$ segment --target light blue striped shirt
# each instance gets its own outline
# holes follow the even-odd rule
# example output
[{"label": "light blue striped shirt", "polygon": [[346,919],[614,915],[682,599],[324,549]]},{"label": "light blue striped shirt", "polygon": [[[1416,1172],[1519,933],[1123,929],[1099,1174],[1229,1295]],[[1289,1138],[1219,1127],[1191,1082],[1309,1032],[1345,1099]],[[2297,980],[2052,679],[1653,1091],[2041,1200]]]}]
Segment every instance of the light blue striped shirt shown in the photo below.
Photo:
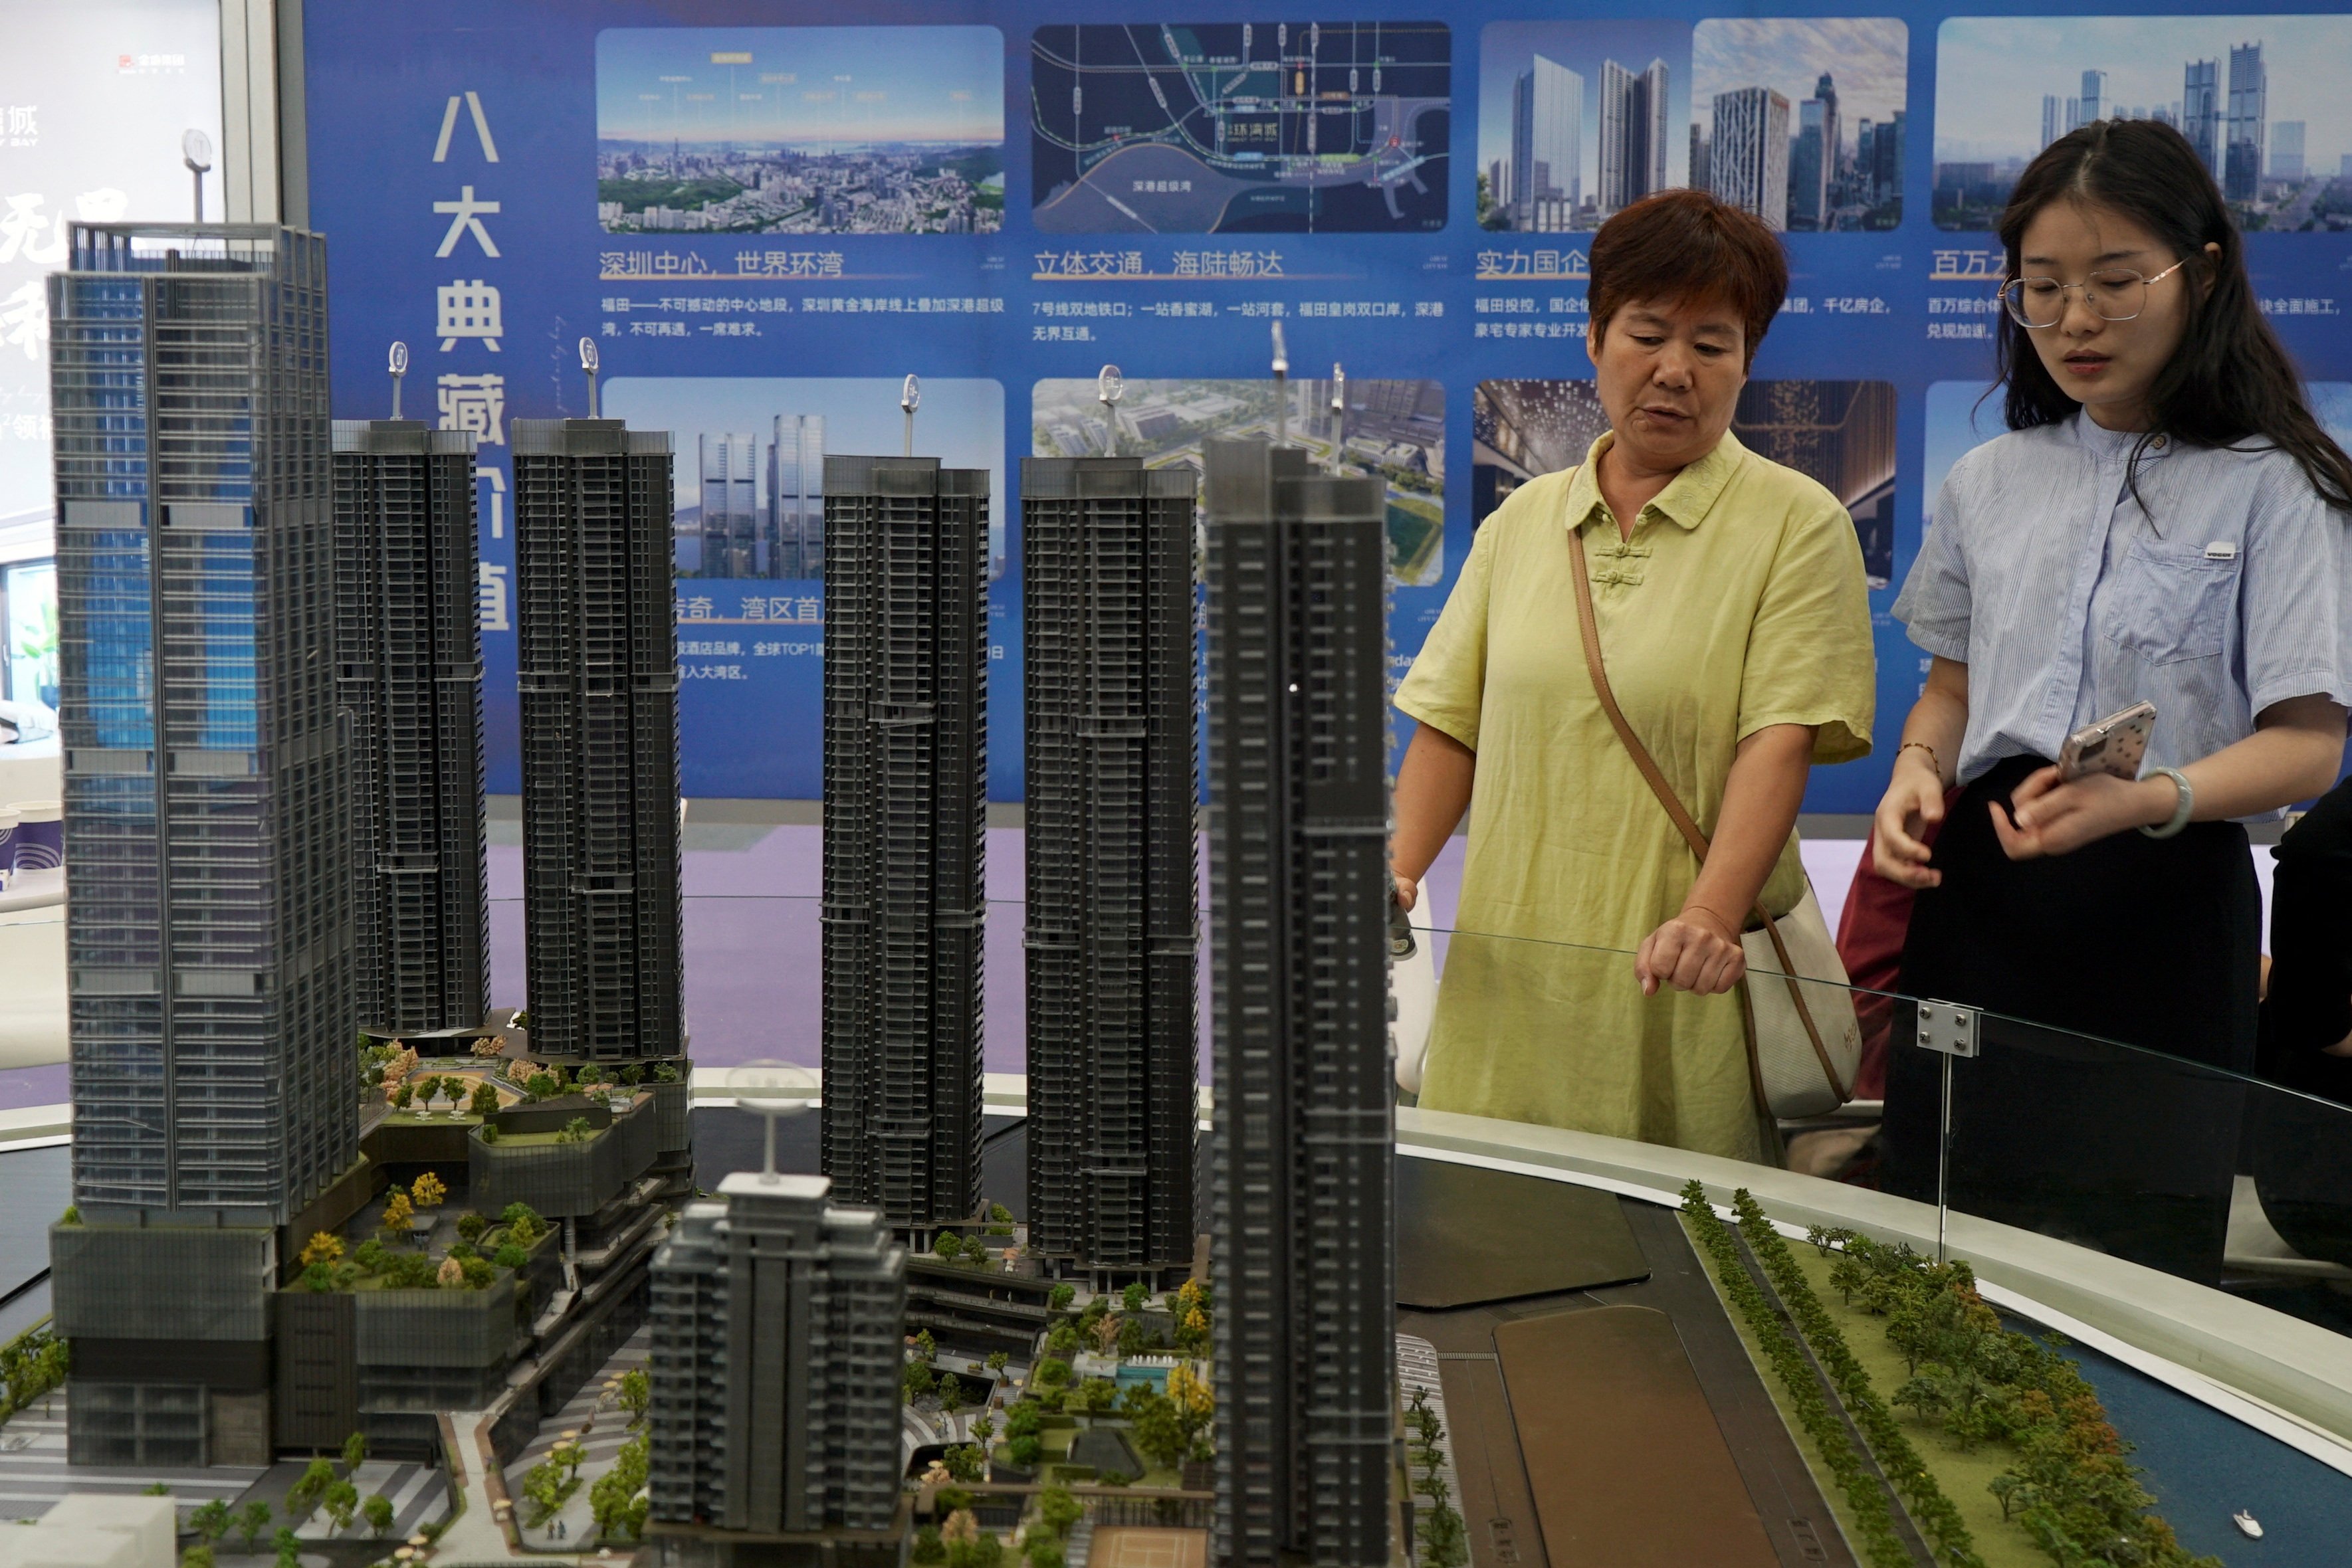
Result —
[{"label": "light blue striped shirt", "polygon": [[2135,434],[2105,431],[2080,414],[2065,423],[2004,434],[1963,455],[1944,483],[1923,548],[1892,611],[1923,650],[1969,664],[1969,715],[1957,773],[1963,783],[2017,754],[2053,758],[2070,732],[2145,698],[2158,710],[2146,766],[2185,766],[2249,736],[2261,711],[2286,698],[2319,694],[2352,703],[2352,518],[2328,509],[2290,455],[2274,449],[2238,452],[2187,446],[2159,438],[2140,458],[2137,500],[2125,481]]}]

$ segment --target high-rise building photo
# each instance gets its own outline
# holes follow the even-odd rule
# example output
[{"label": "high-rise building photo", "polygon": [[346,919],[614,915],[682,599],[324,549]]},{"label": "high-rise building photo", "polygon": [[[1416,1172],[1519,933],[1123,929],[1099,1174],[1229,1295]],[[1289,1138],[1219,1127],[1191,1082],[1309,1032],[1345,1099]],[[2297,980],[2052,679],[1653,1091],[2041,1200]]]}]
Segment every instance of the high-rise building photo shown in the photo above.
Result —
[{"label": "high-rise building photo", "polygon": [[2352,41],[2338,16],[2210,16],[2140,17],[1968,17],[1947,20],[1940,30],[1934,178],[1934,220],[1943,229],[1990,231],[2027,164],[2043,147],[2084,125],[2116,120],[2157,121],[2179,130],[2216,183],[2240,227],[2250,232],[2339,232],[2352,228],[2352,114],[2337,87],[2352,65]]},{"label": "high-rise building photo", "polygon": [[1688,183],[1691,28],[1681,21],[1493,22],[1482,31],[1477,209],[1481,226],[1491,231],[1559,233],[1591,229],[1643,195]]},{"label": "high-rise building photo", "polygon": [[1693,165],[1704,162],[1704,176],[1691,182],[1759,216],[1771,228],[1791,232],[1890,230],[1901,222],[1907,119],[1907,26],[1895,18],[1853,17],[1808,20],[1710,18],[1694,27],[1690,129]]}]

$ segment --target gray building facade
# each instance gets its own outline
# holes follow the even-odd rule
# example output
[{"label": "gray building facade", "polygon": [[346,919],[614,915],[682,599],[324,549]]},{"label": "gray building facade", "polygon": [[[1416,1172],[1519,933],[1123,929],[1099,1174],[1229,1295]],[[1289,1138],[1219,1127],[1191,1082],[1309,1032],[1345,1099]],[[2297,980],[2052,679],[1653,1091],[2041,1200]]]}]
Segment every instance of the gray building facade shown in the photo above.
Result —
[{"label": "gray building facade", "polygon": [[935,458],[827,456],[824,468],[826,621],[824,653],[823,1165],[844,1200],[879,1208],[889,1224],[917,1232],[976,1218],[981,1207],[982,985],[986,760],[988,471],[942,468]]},{"label": "gray building facade", "polygon": [[483,734],[474,435],[404,421],[335,421],[332,433],[337,593],[337,696],[350,716],[354,779],[350,834],[358,858],[355,881],[360,1026],[401,1038],[477,1029],[488,1017],[488,971]]},{"label": "gray building facade", "polygon": [[1236,1568],[1269,1568],[1297,1562],[1361,1568],[1391,1562],[1394,1425],[1393,1096],[1387,1018],[1386,549],[1383,483],[1316,473],[1298,449],[1221,441],[1207,444],[1208,738],[1216,1105],[1213,1159],[1217,1492],[1214,1561]]},{"label": "gray building facade", "polygon": [[907,1255],[873,1210],[834,1206],[827,1179],[818,1176],[738,1171],[721,1181],[719,1200],[689,1204],[653,1262],[650,1516],[658,1525],[692,1526],[768,1536],[891,1530],[899,1513]]},{"label": "gray building facade", "polygon": [[348,759],[329,647],[334,605],[324,245],[317,235],[260,225],[76,225],[68,270],[49,279],[68,914],[67,930],[78,1224],[52,1229],[57,1329],[76,1345],[69,1448],[77,1462],[191,1464],[268,1455],[268,1312],[280,1232],[355,1164],[359,1123],[352,1080],[353,945]]},{"label": "gray building facade", "polygon": [[1188,467],[1147,470],[1139,458],[1026,458],[1023,465],[1029,1236],[1033,1249],[1056,1269],[1089,1271],[1105,1284],[1136,1278],[1161,1283],[1189,1272],[1195,1246],[1198,915],[1195,835],[1193,476]]},{"label": "gray building facade", "polygon": [[533,1053],[603,1063],[678,1057],[685,1051],[682,993],[676,645],[670,552],[672,509],[671,436],[609,420],[517,420],[510,423],[515,508],[528,1004]]},{"label": "gray building facade", "polygon": [[782,579],[820,579],[823,574],[824,418],[822,414],[776,415],[768,449],[769,498],[768,536],[772,556],[762,575]]}]

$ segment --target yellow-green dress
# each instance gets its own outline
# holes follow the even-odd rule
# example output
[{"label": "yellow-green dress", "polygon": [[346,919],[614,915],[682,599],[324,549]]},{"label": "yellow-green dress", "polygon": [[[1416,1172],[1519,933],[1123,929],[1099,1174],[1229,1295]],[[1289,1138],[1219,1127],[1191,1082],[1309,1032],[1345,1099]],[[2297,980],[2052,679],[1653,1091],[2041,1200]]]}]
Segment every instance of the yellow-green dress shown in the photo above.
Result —
[{"label": "yellow-green dress", "polygon": [[[1761,1146],[1738,996],[1642,995],[1630,953],[1683,905],[1698,864],[1629,758],[1599,705],[1580,648],[1566,528],[1581,528],[1608,676],[1622,709],[1702,828],[1712,836],[1738,741],[1772,724],[1818,726],[1815,763],[1847,762],[1869,751],[1875,678],[1866,584],[1853,525],[1837,500],[1814,480],[1748,452],[1729,434],[1644,507],[1626,541],[1591,476],[1612,435],[1602,434],[1581,466],[1526,483],[1484,522],[1449,601],[1395,697],[1401,711],[1460,740],[1477,753],[1466,862],[1425,1063],[1421,1106],[1578,1129],[1752,1160]],[[1793,832],[1763,894],[1777,915],[1802,896],[1801,866]]]}]

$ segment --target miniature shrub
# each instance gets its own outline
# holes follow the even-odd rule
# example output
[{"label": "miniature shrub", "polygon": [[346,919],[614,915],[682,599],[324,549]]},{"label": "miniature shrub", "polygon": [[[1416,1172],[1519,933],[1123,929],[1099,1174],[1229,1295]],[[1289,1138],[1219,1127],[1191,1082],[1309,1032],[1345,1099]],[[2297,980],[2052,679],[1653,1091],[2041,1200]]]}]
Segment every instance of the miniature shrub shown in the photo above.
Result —
[{"label": "miniature shrub", "polygon": [[936,1239],[932,1249],[935,1255],[943,1260],[952,1261],[962,1254],[963,1243],[958,1236],[951,1232],[941,1232]]},{"label": "miniature shrub", "polygon": [[352,1260],[362,1270],[370,1273],[380,1272],[385,1265],[389,1253],[383,1242],[373,1238],[360,1243],[353,1252]]},{"label": "miniature shrub", "polygon": [[446,1255],[461,1261],[479,1256],[477,1249],[471,1246],[461,1237],[458,1240],[451,1243],[447,1249]]},{"label": "miniature shrub", "polygon": [[530,1260],[528,1251],[520,1245],[509,1241],[498,1249],[491,1260],[496,1267],[518,1270],[528,1265]]},{"label": "miniature shrub", "polygon": [[1036,1504],[1039,1519],[1056,1533],[1065,1534],[1084,1517],[1084,1508],[1066,1488],[1055,1486],[1044,1489],[1037,1495]]},{"label": "miniature shrub", "polygon": [[496,1144],[500,1138],[500,1129],[494,1124],[487,1123],[480,1127],[480,1136],[484,1143]]},{"label": "miniature shrub", "polygon": [[919,1530],[910,1552],[910,1562],[926,1567],[947,1563],[947,1552],[938,1527],[927,1525]]},{"label": "miniature shrub", "polygon": [[983,1478],[984,1456],[977,1446],[963,1445],[948,1448],[941,1459],[951,1476],[962,1482],[978,1482]]},{"label": "miniature shrub", "polygon": [[69,1206],[61,1213],[59,1224],[68,1226],[79,1226],[82,1223],[78,1206]]},{"label": "miniature shrub", "polygon": [[489,1289],[496,1281],[496,1270],[492,1265],[477,1256],[469,1256],[458,1260],[463,1282],[467,1288],[478,1291]]},{"label": "miniature shrub", "polygon": [[1067,1384],[1072,1375],[1071,1366],[1066,1362],[1051,1356],[1039,1360],[1031,1378],[1032,1385],[1042,1390],[1058,1388]]},{"label": "miniature shrub", "polygon": [[1132,1281],[1124,1288],[1121,1299],[1124,1311],[1131,1314],[1141,1311],[1148,1298],[1146,1287],[1140,1281]]},{"label": "miniature shrub", "polygon": [[652,1071],[653,1079],[659,1083],[673,1083],[680,1081],[681,1075],[678,1069],[672,1063],[665,1061],[656,1064]]},{"label": "miniature shrub", "polygon": [[1075,1298],[1075,1286],[1066,1282],[1055,1284],[1050,1293],[1049,1304],[1052,1309],[1057,1311],[1067,1311]]},{"label": "miniature shrub", "polygon": [[547,1222],[527,1204],[518,1201],[507,1206],[501,1215],[501,1222],[507,1228],[510,1239],[522,1246],[529,1247],[548,1232]]},{"label": "miniature shrub", "polygon": [[333,1289],[333,1269],[326,1262],[313,1262],[304,1268],[299,1277],[299,1281],[303,1289],[316,1292],[327,1292]]},{"label": "miniature shrub", "polygon": [[496,1089],[486,1081],[477,1084],[470,1098],[469,1110],[476,1116],[485,1118],[494,1115],[499,1109],[499,1099]]},{"label": "miniature shrub", "polygon": [[432,1289],[437,1286],[437,1268],[424,1253],[402,1251],[390,1255],[383,1270],[388,1286],[398,1289]]},{"label": "miniature shrub", "polygon": [[488,1221],[479,1213],[468,1211],[460,1215],[457,1222],[457,1228],[461,1239],[469,1245],[478,1243],[489,1227]]},{"label": "miniature shrub", "polygon": [[1013,1437],[1007,1444],[1008,1457],[1013,1464],[1024,1469],[1034,1470],[1041,1462],[1043,1456],[1042,1439],[1034,1435]]}]

